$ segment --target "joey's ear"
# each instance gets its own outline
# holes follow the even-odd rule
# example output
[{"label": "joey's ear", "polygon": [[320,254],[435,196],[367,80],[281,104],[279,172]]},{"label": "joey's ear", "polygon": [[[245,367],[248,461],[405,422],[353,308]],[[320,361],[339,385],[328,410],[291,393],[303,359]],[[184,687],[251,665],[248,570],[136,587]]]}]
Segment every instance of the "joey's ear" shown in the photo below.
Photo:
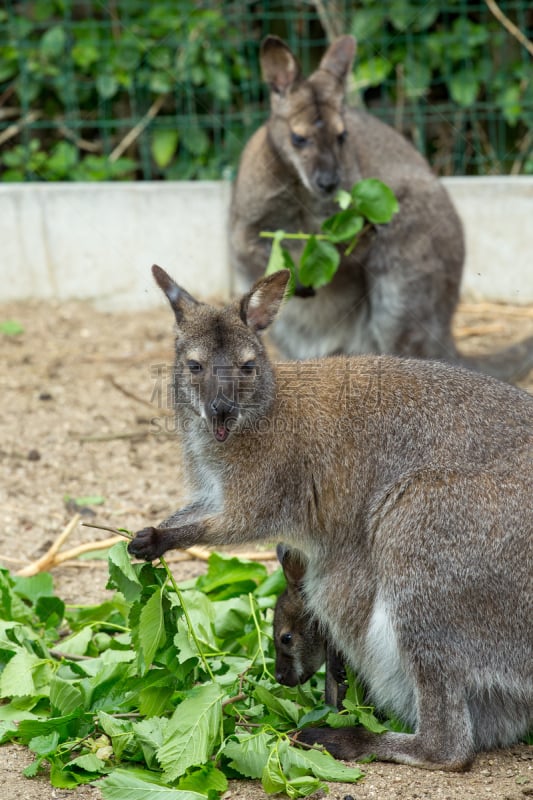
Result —
[{"label": "joey's ear", "polygon": [[335,77],[337,81],[343,83],[351,69],[356,50],[356,41],[354,37],[349,35],[345,35],[336,39],[327,50],[321,60],[320,65],[320,69],[327,71]]},{"label": "joey's ear", "polygon": [[286,44],[278,36],[267,36],[261,44],[260,61],[263,79],[270,87],[272,91],[278,94],[284,94],[289,88],[301,79],[301,71],[299,63]]},{"label": "joey's ear", "polygon": [[297,549],[289,547],[283,543],[279,543],[276,549],[276,553],[283,570],[285,576],[289,585],[298,585],[302,582],[306,572],[307,566],[307,559],[305,555]]},{"label": "joey's ear", "polygon": [[175,283],[173,279],[163,269],[157,265],[152,265],[152,271],[155,281],[167,297],[176,317],[178,323],[181,321],[185,307],[188,305],[198,305],[198,301],[193,298],[189,293]]},{"label": "joey's ear", "polygon": [[258,333],[267,328],[273,321],[284,299],[290,275],[290,270],[280,270],[256,282],[249,293],[244,296],[240,303],[240,315],[242,320],[254,333]]}]

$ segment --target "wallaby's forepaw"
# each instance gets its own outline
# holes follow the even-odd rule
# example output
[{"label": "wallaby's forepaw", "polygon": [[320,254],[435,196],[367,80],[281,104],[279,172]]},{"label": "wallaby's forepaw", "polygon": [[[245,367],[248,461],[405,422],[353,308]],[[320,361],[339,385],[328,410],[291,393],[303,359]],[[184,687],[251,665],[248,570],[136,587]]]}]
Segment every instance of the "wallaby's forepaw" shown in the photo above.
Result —
[{"label": "wallaby's forepaw", "polygon": [[147,527],[137,532],[134,538],[128,543],[128,552],[135,557],[149,561],[159,558],[166,550],[165,539],[164,532],[152,527]]},{"label": "wallaby's forepaw", "polygon": [[309,745],[317,744],[323,746],[333,757],[343,760],[353,760],[367,756],[372,753],[369,738],[373,736],[362,729],[348,728],[335,729],[327,728],[305,728],[299,733],[297,738],[298,742]]}]

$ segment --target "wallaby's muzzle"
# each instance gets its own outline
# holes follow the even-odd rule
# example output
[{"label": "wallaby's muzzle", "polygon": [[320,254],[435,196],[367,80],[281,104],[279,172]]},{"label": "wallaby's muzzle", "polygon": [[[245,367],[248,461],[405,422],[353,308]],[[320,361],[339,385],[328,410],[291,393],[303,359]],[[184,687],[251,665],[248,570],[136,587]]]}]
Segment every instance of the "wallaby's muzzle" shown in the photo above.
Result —
[{"label": "wallaby's muzzle", "polygon": [[238,415],[238,408],[234,402],[228,399],[223,395],[219,395],[208,405],[207,412],[207,417],[210,421],[215,439],[220,442],[224,442],[235,427],[237,423]]},{"label": "wallaby's muzzle", "polygon": [[219,442],[225,442],[229,435],[236,427],[239,415],[239,407],[235,397],[237,388],[235,379],[230,368],[225,366],[224,371],[230,373],[226,375],[217,374],[221,370],[216,370],[210,383],[204,405],[204,413],[205,417],[211,425],[214,438]]}]

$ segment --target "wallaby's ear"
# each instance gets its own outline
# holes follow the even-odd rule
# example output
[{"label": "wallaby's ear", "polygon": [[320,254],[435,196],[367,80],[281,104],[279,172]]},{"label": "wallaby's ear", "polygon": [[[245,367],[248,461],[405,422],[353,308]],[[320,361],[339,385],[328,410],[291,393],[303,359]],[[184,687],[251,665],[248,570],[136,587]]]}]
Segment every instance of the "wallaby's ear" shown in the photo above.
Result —
[{"label": "wallaby's ear", "polygon": [[335,77],[337,81],[343,83],[351,69],[356,50],[356,41],[354,37],[349,35],[345,35],[336,39],[330,46],[322,58],[320,64],[320,69],[327,71]]},{"label": "wallaby's ear", "polygon": [[249,293],[242,298],[240,305],[240,317],[250,329],[257,333],[267,328],[273,321],[283,301],[290,276],[290,270],[280,270],[256,282]]},{"label": "wallaby's ear", "polygon": [[260,57],[261,70],[264,81],[268,84],[272,91],[278,94],[283,94],[301,78],[301,71],[299,63],[286,44],[278,36],[267,36],[261,44]]},{"label": "wallaby's ear", "polygon": [[164,269],[154,264],[152,267],[152,271],[155,281],[167,297],[176,317],[178,323],[181,321],[184,309],[187,305],[198,305],[198,301],[182,288],[176,284]]},{"label": "wallaby's ear", "polygon": [[276,554],[281,565],[288,584],[298,586],[301,584],[305,575],[307,566],[307,559],[305,555],[297,549],[289,547],[282,543],[278,543],[276,550]]}]

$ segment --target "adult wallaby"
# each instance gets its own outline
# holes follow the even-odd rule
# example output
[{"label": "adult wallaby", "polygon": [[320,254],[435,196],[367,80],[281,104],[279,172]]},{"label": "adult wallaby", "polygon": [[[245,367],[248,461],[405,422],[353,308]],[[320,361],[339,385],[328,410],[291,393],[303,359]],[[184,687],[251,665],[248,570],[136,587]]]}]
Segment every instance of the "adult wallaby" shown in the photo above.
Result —
[{"label": "adult wallaby", "polygon": [[289,686],[294,686],[304,683],[326,662],[325,683],[325,700],[327,704],[341,708],[346,692],[346,675],[342,656],[326,642],[325,636],[317,619],[312,616],[306,605],[303,589],[307,563],[306,557],[299,550],[281,544],[277,545],[277,554],[288,585],[278,598],[274,611],[273,636],[276,653],[275,672],[276,678],[280,683]]},{"label": "adult wallaby", "polygon": [[260,335],[272,322],[282,302],[289,275],[285,270],[258,281],[244,297],[220,309],[196,301],[157,266],[153,268],[155,279],[168,298],[176,318],[175,411],[192,493],[191,502],[159,525],[139,531],[128,547],[131,554],[151,561],[172,548],[283,539],[308,557],[303,589],[307,607],[365,685],[372,703],[410,724],[416,733],[373,735],[358,728],[304,730],[300,738],[323,743],[336,755],[348,759],[367,755],[430,768],[464,769],[477,751],[511,743],[524,734],[533,723],[533,398],[523,391],[488,377],[438,362],[382,356],[341,357],[272,366]]},{"label": "adult wallaby", "polygon": [[[347,109],[344,104],[345,80],[352,67],[356,44],[353,36],[340,36],[326,51],[317,70],[305,80],[297,60],[285,43],[273,35],[262,42],[260,57],[263,78],[271,90],[271,117],[251,138],[243,152],[233,191],[230,215],[230,254],[243,290],[264,273],[272,241],[258,236],[261,231],[316,232],[324,219],[340,209],[333,199],[338,188],[350,189],[353,184],[366,177],[380,178],[394,190],[401,209],[389,224],[375,227],[363,238],[350,256],[343,255],[338,271],[331,283],[311,294],[305,289],[288,303],[270,332],[283,354],[294,359],[344,353],[385,353],[452,360],[457,356],[449,327],[458,299],[464,257],[463,228],[446,191],[431,171],[426,161],[400,134],[367,113]],[[289,247],[298,252],[297,243]]]},{"label": "adult wallaby", "polygon": [[[239,289],[244,292],[265,272],[272,240],[260,237],[260,231],[317,232],[323,220],[340,209],[333,199],[338,188],[349,189],[362,178],[377,177],[394,189],[400,209],[389,224],[372,227],[349,256],[342,255],[340,266],[331,283],[314,292],[300,286],[270,331],[276,346],[285,357],[298,359],[335,354],[383,353],[458,361],[512,382],[533,368],[533,337],[518,345],[470,360],[458,355],[451,331],[451,320],[457,304],[464,259],[463,228],[447,192],[424,159],[399,133],[365,112],[345,108],[345,81],[352,67],[356,46],[353,36],[340,36],[326,51],[317,70],[305,79],[295,56],[281,39],[269,35],[262,43],[260,58],[263,77],[271,90],[271,112],[268,121],[254,133],[244,149],[233,190],[229,224],[230,259],[236,270]],[[283,242],[299,257],[299,243]]]}]

